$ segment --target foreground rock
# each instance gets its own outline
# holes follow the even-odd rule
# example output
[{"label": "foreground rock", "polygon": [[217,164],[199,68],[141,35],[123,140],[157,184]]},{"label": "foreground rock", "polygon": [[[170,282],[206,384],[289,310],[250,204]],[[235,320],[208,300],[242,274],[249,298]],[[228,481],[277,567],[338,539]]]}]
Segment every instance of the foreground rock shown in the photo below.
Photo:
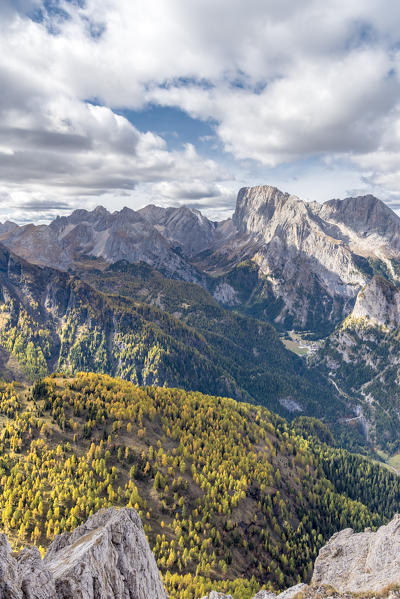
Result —
[{"label": "foreground rock", "polygon": [[111,509],[101,510],[70,534],[65,533],[57,537],[50,547],[43,561],[37,549],[33,548],[26,549],[15,559],[11,554],[11,549],[4,534],[0,536],[0,599],[167,599],[154,557],[147,542],[139,516],[134,509]]},{"label": "foreground rock", "polygon": [[[16,557],[12,555],[11,548],[4,534],[0,534],[0,599],[167,599],[154,557],[147,542],[139,516],[134,509],[117,509],[111,508],[100,511],[71,533],[60,534],[51,545],[43,561],[37,548],[26,548]],[[354,593],[377,594],[382,598],[400,599],[400,515],[396,515],[391,522],[374,533],[368,529],[360,534],[348,528],[335,534],[321,550],[316,561],[311,585],[298,584],[281,593],[278,599],[354,599]],[[262,589],[253,599],[275,599],[277,595]],[[231,595],[212,591],[205,599],[232,599]]]},{"label": "foreground rock", "polygon": [[[284,591],[277,596],[267,591],[261,591],[252,599],[354,599],[355,595],[387,597],[391,599],[400,599],[400,515],[396,515],[390,523],[381,527],[375,533],[368,529],[361,533],[356,533],[351,529],[346,529],[334,535],[330,540],[320,551],[315,563],[313,576],[310,585],[298,584]],[[210,593],[205,599],[231,599],[231,596],[217,593]]]},{"label": "foreground rock", "polygon": [[380,527],[375,533],[368,530],[362,533],[356,533],[351,529],[346,529],[334,535],[327,544],[321,549],[315,564],[311,585],[318,585],[323,584],[333,586],[337,591],[348,592],[379,592],[389,587],[400,585],[400,515],[396,515],[388,525]]},{"label": "foreground rock", "polygon": [[[269,591],[263,590],[259,591],[252,599],[277,599],[278,596],[281,599],[294,599],[298,597],[304,592],[309,590],[311,588],[307,585],[301,583],[290,588],[277,595]],[[201,599],[233,599],[232,595],[228,595],[214,591],[209,594]]]}]

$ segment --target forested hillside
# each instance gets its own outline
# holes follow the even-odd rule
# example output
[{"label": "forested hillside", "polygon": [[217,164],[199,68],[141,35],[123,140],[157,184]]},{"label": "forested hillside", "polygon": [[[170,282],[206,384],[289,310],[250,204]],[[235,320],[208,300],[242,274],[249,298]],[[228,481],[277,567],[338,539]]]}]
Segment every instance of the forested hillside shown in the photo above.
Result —
[{"label": "forested hillside", "polygon": [[99,372],[122,377],[135,383],[175,387],[227,396],[264,405],[289,417],[288,405],[336,424],[343,415],[352,415],[352,411],[337,394],[335,389],[315,370],[309,370],[301,359],[285,349],[274,329],[270,324],[241,316],[224,309],[206,292],[197,286],[168,280],[146,265],[118,265],[106,271],[86,275],[95,288],[74,275],[29,264],[0,247],[0,347],[5,355],[3,359],[2,377],[12,381],[15,371],[13,359],[29,381],[57,370],[72,373],[81,370]]},{"label": "forested hillside", "polygon": [[308,578],[319,547],[336,531],[347,526],[360,530],[367,526],[376,527],[400,509],[400,483],[390,472],[363,459],[325,446],[314,438],[306,440],[294,432],[284,420],[261,407],[182,390],[153,387],[139,388],[127,382],[104,375],[82,373],[74,377],[54,376],[37,382],[32,389],[13,382],[3,386],[0,398],[0,508],[2,527],[17,547],[31,541],[45,547],[58,532],[71,529],[101,507],[113,505],[130,505],[139,510],[148,536],[172,598],[198,598],[211,588],[233,592],[235,597],[250,597],[263,584],[278,589]]},{"label": "forested hillside", "polygon": [[400,342],[399,327],[391,328],[372,322],[367,319],[348,317],[341,326],[326,340],[315,358],[319,370],[324,374],[333,378],[340,389],[358,402],[371,445],[385,451],[390,455],[397,454],[400,450],[399,427],[400,386],[399,382],[400,350]]}]

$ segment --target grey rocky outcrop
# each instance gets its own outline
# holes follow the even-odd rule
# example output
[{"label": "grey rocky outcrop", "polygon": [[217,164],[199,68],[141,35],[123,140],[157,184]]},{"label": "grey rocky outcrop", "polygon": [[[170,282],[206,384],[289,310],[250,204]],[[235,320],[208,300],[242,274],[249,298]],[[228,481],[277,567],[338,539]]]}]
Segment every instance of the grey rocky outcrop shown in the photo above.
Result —
[{"label": "grey rocky outcrop", "polygon": [[367,320],[371,325],[375,325],[391,328],[397,328],[400,323],[400,291],[396,286],[380,276],[374,276],[359,293],[353,310],[350,316],[357,319],[361,318]]},{"label": "grey rocky outcrop", "polygon": [[262,590],[258,592],[253,599],[275,599],[276,596],[277,595],[269,591],[263,590]]},{"label": "grey rocky outcrop", "polygon": [[370,592],[377,593],[391,586],[400,585],[400,515],[396,515],[390,523],[381,527],[375,533],[368,529],[360,533],[356,533],[351,529],[346,529],[334,535],[330,540],[320,551],[316,560],[311,584],[315,586],[323,584],[331,586],[340,592]]},{"label": "grey rocky outcrop", "polygon": [[[300,593],[304,591],[309,589],[308,585],[300,583],[284,591],[278,595],[270,591],[264,590],[259,591],[252,599],[293,599]],[[228,595],[214,591],[212,591],[206,596],[201,599],[233,599],[231,595]]]},{"label": "grey rocky outcrop", "polygon": [[59,599],[56,590],[54,578],[43,563],[39,550],[33,547],[29,547],[23,550],[18,556],[14,557],[7,539],[6,535],[0,533],[0,599]]},{"label": "grey rocky outcrop", "polygon": [[139,516],[134,509],[118,509],[110,508],[98,512],[71,533],[65,533],[56,537],[42,561],[39,551],[34,548],[27,548],[18,556],[14,557],[5,535],[0,535],[0,599],[167,599],[156,563],[145,536]]},{"label": "grey rocky outcrop", "polygon": [[212,591],[207,595],[202,598],[203,599],[233,599],[231,595],[229,595],[217,592],[218,591]]}]

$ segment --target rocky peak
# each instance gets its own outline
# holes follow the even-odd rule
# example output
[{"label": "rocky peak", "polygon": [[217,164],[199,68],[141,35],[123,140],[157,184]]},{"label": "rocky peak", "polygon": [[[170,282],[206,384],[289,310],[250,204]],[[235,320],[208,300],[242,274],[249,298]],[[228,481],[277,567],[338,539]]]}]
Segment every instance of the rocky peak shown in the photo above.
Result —
[{"label": "rocky peak", "polygon": [[14,230],[18,228],[18,225],[15,223],[11,221],[5,221],[4,223],[0,223],[0,235],[7,233]]},{"label": "rocky peak", "polygon": [[240,233],[257,233],[262,232],[265,227],[273,217],[276,211],[280,211],[287,202],[291,199],[300,202],[297,198],[281,191],[275,187],[267,185],[241,188],[238,193],[236,207],[232,220]]},{"label": "rocky peak", "polygon": [[208,248],[214,244],[217,238],[217,223],[209,220],[197,210],[185,205],[177,207],[171,207],[165,209],[152,205],[143,208],[138,212],[150,223],[172,244],[181,248],[184,255],[190,257]]},{"label": "rocky peak", "polygon": [[115,229],[128,226],[132,224],[141,223],[145,223],[144,219],[140,213],[131,209],[125,206],[122,210],[114,212],[111,216],[111,218],[107,224]]},{"label": "rocky peak", "polygon": [[138,213],[142,215],[145,220],[154,225],[159,224],[165,219],[165,215],[167,208],[160,207],[153,204],[150,204],[138,210]]},{"label": "rocky peak", "polygon": [[400,232],[400,218],[382,201],[372,195],[366,195],[364,196],[350,197],[343,199],[332,199],[322,204],[319,213],[322,218],[346,225],[357,233],[369,235],[374,232],[384,235],[390,230]]},{"label": "rocky peak", "polygon": [[[376,250],[376,244],[388,243],[396,249],[400,249],[400,218],[382,201],[371,195],[329,200],[322,204],[315,202],[305,202],[296,197],[271,186],[258,186],[247,188],[243,188],[239,191],[233,220],[240,233],[261,234],[266,238],[266,232],[273,226],[275,232],[281,228],[287,228],[298,222],[314,221],[323,234],[334,237],[339,240],[354,244],[357,238],[361,240],[366,237],[371,238]],[[374,247],[369,248],[373,253]],[[336,224],[336,228],[331,227]]]},{"label": "rocky peak", "polygon": [[243,188],[239,191],[236,208],[233,218],[234,223],[241,234],[249,234],[263,240],[264,244],[275,243],[276,239],[280,239],[284,245],[293,245],[300,250],[303,242],[308,240],[309,235],[320,237],[331,237],[331,235],[326,235],[325,224],[318,215],[318,204],[302,201],[296,196],[285,193],[274,187],[268,186],[260,186],[249,188]]},{"label": "rocky peak", "polygon": [[[243,187],[239,192],[233,222],[238,232],[200,259],[199,265],[212,275],[228,274],[236,264],[250,261],[257,266],[258,274],[256,286],[267,288],[267,293],[281,303],[281,311],[273,317],[275,322],[286,327],[326,330],[341,321],[351,313],[358,293],[374,273],[370,261],[399,281],[398,266],[400,262],[400,218],[385,204],[372,195],[340,200],[331,200],[323,204],[303,201],[272,186]],[[253,302],[255,297],[253,292],[248,300]]]},{"label": "rocky peak", "polygon": [[35,548],[28,548],[15,558],[11,553],[11,549],[4,535],[0,535],[0,597],[9,599],[167,599],[154,557],[149,546],[139,517],[135,510],[126,508],[120,509],[109,508],[99,511],[86,522],[71,533],[67,533],[57,536],[42,561],[39,551]]},{"label": "rocky peak", "polygon": [[100,205],[98,205],[93,211],[94,214],[99,214],[103,215],[105,214],[109,214],[109,212],[104,206]]}]

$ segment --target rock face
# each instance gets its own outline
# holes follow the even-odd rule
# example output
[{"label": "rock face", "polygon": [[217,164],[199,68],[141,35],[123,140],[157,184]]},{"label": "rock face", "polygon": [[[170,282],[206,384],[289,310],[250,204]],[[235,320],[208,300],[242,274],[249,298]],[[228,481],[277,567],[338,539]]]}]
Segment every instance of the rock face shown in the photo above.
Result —
[{"label": "rock face", "polygon": [[[286,590],[279,594],[279,599],[295,599],[297,595],[300,597],[303,592],[308,591],[310,587],[306,584],[300,583]],[[266,590],[260,590],[252,599],[277,599],[278,596],[274,593]],[[231,595],[228,595],[214,591],[209,594],[201,599],[233,599]]]},{"label": "rock face", "polygon": [[347,529],[335,534],[321,550],[316,560],[311,584],[315,586],[323,584],[331,586],[340,592],[372,592],[377,593],[392,585],[400,585],[400,515],[396,515],[388,525],[380,527],[376,532],[366,531],[362,533],[354,533],[352,529]]},{"label": "rock face", "polygon": [[[262,186],[257,188],[247,188],[240,190],[233,220],[240,233],[251,235],[256,242],[251,259],[257,263],[262,274],[269,278],[273,294],[283,299],[283,307],[275,318],[276,322],[284,323],[292,320],[303,328],[311,325],[320,318],[318,312],[322,313],[322,318],[329,320],[341,319],[342,315],[350,310],[357,291],[366,281],[366,277],[357,268],[351,251],[337,228],[319,218],[320,204],[304,202],[293,196],[281,192],[275,188]],[[318,297],[318,308],[314,303]]]},{"label": "rock face", "polygon": [[210,591],[209,595],[203,597],[202,599],[233,599],[231,595],[228,595],[214,591]]},{"label": "rock face", "polygon": [[274,321],[288,328],[295,327],[314,329],[339,322],[351,312],[358,292],[372,276],[371,260],[381,264],[393,277],[397,277],[393,264],[400,260],[400,220],[395,213],[378,199],[371,196],[333,200],[320,204],[316,202],[305,202],[294,196],[269,186],[260,186],[240,189],[233,219],[238,234],[219,248],[202,263],[203,269],[212,274],[228,272],[235,262],[248,260],[257,265],[259,276],[252,288],[248,300],[254,303],[267,293],[270,306],[274,297],[281,302],[273,316]]},{"label": "rock face", "polygon": [[397,256],[400,249],[400,219],[388,206],[371,195],[353,197],[340,200],[336,199],[330,200],[319,206],[318,215],[324,220],[338,226],[341,231],[343,237],[347,236],[350,248],[356,253],[363,255],[377,255],[388,256],[392,255]]},{"label": "rock face", "polygon": [[229,236],[229,232],[226,227],[226,221],[219,223],[211,221],[201,214],[199,210],[183,206],[176,208],[161,208],[150,204],[137,212],[148,222],[156,228],[158,232],[166,238],[172,245],[180,248],[182,252],[186,257],[191,258],[200,252],[214,246],[222,240],[226,241]]},{"label": "rock face", "polygon": [[313,359],[317,366],[334,381],[343,394],[357,398],[357,413],[351,424],[358,425],[359,430],[370,443],[384,449],[397,440],[400,423],[400,340],[399,332],[400,324],[400,289],[381,276],[374,276],[358,293],[353,310],[340,326],[326,339]]},{"label": "rock face", "polygon": [[24,549],[18,557],[14,558],[11,554],[11,548],[5,535],[0,533],[0,599],[58,599],[56,593],[54,581],[50,573],[43,565],[39,551],[35,548],[30,548]]},{"label": "rock face", "polygon": [[101,510],[71,534],[65,533],[55,538],[42,562],[39,551],[33,548],[25,549],[16,559],[11,554],[11,550],[4,535],[0,536],[0,599],[167,599],[154,557],[147,542],[139,516],[134,509],[111,509]]},{"label": "rock face", "polygon": [[354,308],[350,316],[357,319],[367,319],[371,325],[376,325],[391,328],[397,328],[400,324],[400,289],[382,277],[375,275],[358,294]]}]

